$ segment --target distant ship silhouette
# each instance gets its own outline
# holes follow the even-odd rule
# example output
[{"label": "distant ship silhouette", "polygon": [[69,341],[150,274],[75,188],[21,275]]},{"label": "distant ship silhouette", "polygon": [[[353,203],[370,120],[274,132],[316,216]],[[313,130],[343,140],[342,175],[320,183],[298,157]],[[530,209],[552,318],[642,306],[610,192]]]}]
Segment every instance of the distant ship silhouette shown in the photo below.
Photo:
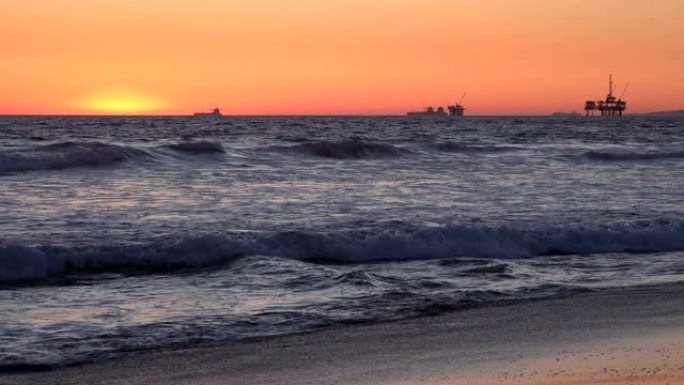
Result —
[{"label": "distant ship silhouette", "polygon": [[406,116],[413,117],[460,117],[464,116],[465,109],[462,104],[464,97],[465,99],[466,94],[464,93],[459,102],[453,105],[447,106],[448,113],[443,107],[439,106],[436,110],[434,107],[427,107],[424,111],[408,112]]},{"label": "distant ship silhouette", "polygon": [[194,116],[199,117],[207,117],[205,116],[214,117],[218,117],[222,116],[220,109],[217,107],[218,108],[214,108],[211,112],[200,112],[194,113],[193,117]]}]

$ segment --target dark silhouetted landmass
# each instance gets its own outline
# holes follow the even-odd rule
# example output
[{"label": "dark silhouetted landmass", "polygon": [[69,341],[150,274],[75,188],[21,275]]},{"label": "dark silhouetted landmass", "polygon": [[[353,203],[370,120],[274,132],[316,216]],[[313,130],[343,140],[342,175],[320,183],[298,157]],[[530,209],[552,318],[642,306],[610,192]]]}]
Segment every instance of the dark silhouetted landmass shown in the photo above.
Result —
[{"label": "dark silhouetted landmass", "polygon": [[674,110],[670,111],[662,111],[647,113],[643,115],[652,116],[684,116],[684,110]]},{"label": "dark silhouetted landmass", "polygon": [[578,113],[575,111],[571,112],[555,112],[551,114],[551,116],[556,117],[571,117],[582,116],[582,114]]}]

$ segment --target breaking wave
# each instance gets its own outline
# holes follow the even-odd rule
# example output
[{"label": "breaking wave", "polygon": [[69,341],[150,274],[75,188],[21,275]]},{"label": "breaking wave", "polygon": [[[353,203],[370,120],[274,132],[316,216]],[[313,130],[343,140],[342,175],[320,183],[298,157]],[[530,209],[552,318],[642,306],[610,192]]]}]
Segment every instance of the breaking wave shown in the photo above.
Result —
[{"label": "breaking wave", "polygon": [[635,253],[677,251],[684,251],[684,223],[649,223],[591,229],[575,228],[540,230],[525,230],[509,228],[449,226],[419,228],[415,230],[395,230],[389,229],[373,232],[352,231],[331,233],[311,232],[205,234],[181,238],[164,238],[151,243],[138,245],[77,247],[53,246],[28,246],[0,243],[0,282],[9,283],[25,280],[38,280],[65,275],[74,272],[103,272],[123,269],[146,271],[198,267],[227,262],[246,255],[261,255],[320,262],[355,263],[425,259],[444,259],[464,257],[493,258],[525,258],[548,255],[593,254],[622,252]]},{"label": "breaking wave", "polygon": [[594,160],[607,161],[628,161],[651,160],[676,159],[680,159],[684,158],[684,151],[660,152],[609,152],[591,151],[584,154],[587,158]]},{"label": "breaking wave", "polygon": [[304,154],[319,157],[337,159],[355,159],[368,158],[397,157],[411,152],[406,149],[388,144],[375,143],[358,140],[343,140],[341,141],[326,141],[306,142],[292,146],[273,146],[266,148],[269,150],[282,152]]},{"label": "breaking wave", "polygon": [[62,169],[80,167],[94,167],[114,164],[133,158],[146,157],[150,155],[147,151],[127,146],[109,144],[98,142],[61,142],[27,149],[16,150],[0,153],[0,172],[9,172]]},{"label": "breaking wave", "polygon": [[195,142],[184,142],[173,144],[166,145],[165,147],[176,151],[194,154],[217,153],[225,153],[223,146],[219,142],[206,141],[197,141]]},{"label": "breaking wave", "polygon": [[[60,142],[57,143],[28,148],[0,152],[0,173],[7,172],[16,172],[46,170],[53,170],[86,167],[99,167],[111,165],[135,159],[152,159],[164,154],[152,149],[142,149],[130,146],[112,144],[97,142]],[[197,142],[183,142],[166,145],[161,147],[188,154],[195,155],[213,153],[223,153],[224,149],[219,142],[199,141]]]}]

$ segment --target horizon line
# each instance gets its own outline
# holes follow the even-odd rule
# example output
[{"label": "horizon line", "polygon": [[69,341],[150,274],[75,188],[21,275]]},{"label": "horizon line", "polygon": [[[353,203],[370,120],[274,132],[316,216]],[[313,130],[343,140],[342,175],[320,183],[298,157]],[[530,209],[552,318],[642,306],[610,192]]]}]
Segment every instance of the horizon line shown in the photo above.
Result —
[{"label": "horizon line", "polygon": [[[62,114],[58,113],[54,114],[0,114],[0,117],[104,117],[108,118],[125,117],[191,117],[199,119],[206,119],[252,117],[397,117],[410,117],[405,114],[223,114],[219,116],[195,116],[192,114]],[[568,116],[587,117],[582,113],[574,111],[570,112],[562,112],[560,111],[543,114],[488,114],[466,115],[451,120],[455,120],[463,118],[484,117],[554,117],[555,114],[567,114]],[[654,111],[644,112],[638,112],[624,114],[624,116],[636,116],[666,114],[680,114],[684,113],[684,109],[679,110]],[[411,117],[417,120],[422,118]],[[598,118],[602,116],[592,116]],[[561,115],[556,117],[564,117]]]}]

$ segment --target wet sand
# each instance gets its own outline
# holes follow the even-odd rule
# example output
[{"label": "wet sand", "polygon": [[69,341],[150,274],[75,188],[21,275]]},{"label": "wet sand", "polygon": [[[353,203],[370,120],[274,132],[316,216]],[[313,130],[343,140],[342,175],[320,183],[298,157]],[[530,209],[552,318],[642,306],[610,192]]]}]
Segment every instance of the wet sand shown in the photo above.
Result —
[{"label": "wet sand", "polygon": [[117,359],[40,373],[0,374],[0,384],[184,384],[188,385],[251,384],[338,384],[432,384],[439,385],[524,384],[684,384],[684,284],[669,285],[607,290],[595,293],[579,294],[564,298],[469,310],[384,324],[335,327],[305,334],[170,350],[139,353]]}]

